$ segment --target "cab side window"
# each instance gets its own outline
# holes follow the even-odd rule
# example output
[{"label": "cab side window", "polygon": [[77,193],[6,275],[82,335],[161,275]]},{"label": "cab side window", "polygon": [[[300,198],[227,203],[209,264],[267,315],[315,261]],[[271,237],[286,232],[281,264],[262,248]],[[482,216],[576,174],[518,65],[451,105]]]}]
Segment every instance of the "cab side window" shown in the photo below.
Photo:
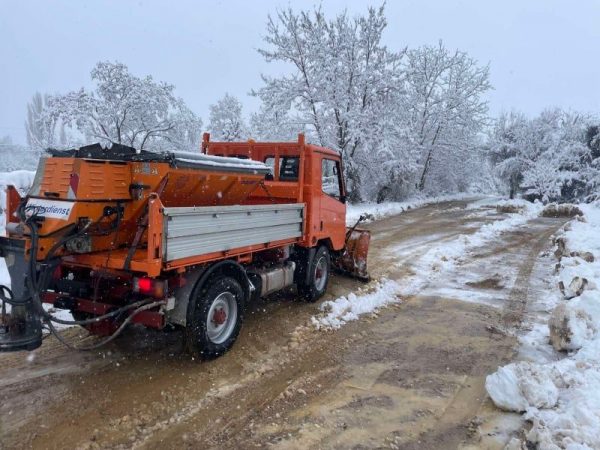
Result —
[{"label": "cab side window", "polygon": [[266,178],[268,180],[272,180],[274,179],[275,167],[275,157],[273,156],[266,156],[264,159],[264,163],[269,167],[270,171],[267,175]]},{"label": "cab side window", "polygon": [[322,162],[322,191],[326,194],[335,198],[341,201],[341,173],[338,161],[323,159]]}]

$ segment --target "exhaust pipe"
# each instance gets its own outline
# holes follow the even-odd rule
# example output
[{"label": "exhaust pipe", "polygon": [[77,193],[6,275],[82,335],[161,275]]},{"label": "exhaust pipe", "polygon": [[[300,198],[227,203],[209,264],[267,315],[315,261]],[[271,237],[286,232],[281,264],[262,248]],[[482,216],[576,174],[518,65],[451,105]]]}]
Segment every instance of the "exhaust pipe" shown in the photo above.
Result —
[{"label": "exhaust pipe", "polygon": [[[41,318],[36,308],[26,283],[29,272],[29,264],[25,257],[25,240],[0,237],[0,257],[4,257],[11,280],[12,290],[0,284],[0,304],[1,308],[0,319],[0,352],[30,351],[35,349],[42,345],[42,327]],[[9,304],[11,308],[9,313],[6,308]]]}]

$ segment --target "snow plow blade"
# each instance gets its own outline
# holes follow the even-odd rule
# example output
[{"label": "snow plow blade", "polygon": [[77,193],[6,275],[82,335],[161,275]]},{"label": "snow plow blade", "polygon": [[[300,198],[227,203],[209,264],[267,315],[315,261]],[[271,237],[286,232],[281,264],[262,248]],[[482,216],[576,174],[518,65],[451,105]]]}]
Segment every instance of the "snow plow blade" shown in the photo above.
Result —
[{"label": "snow plow blade", "polygon": [[354,227],[348,229],[345,248],[339,257],[334,259],[334,265],[339,271],[349,276],[365,281],[369,281],[370,279],[367,269],[367,258],[371,234],[369,230]]}]

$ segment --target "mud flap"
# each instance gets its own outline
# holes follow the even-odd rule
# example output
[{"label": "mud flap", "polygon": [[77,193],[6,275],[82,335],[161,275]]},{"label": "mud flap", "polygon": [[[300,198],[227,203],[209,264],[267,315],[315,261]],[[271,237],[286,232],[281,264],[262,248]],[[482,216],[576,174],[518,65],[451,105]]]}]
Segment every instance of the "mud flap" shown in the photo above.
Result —
[{"label": "mud flap", "polygon": [[345,247],[339,255],[333,259],[334,267],[341,272],[364,281],[370,280],[367,270],[367,262],[368,252],[371,235],[370,231],[365,229],[349,228]]}]

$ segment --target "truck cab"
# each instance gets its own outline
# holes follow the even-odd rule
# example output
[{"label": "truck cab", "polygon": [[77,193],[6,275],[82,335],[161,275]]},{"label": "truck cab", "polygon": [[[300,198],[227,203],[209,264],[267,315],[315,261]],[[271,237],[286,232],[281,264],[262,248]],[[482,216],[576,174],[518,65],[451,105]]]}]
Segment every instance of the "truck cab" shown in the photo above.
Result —
[{"label": "truck cab", "polygon": [[346,231],[346,190],[344,182],[342,161],[339,153],[331,149],[306,143],[303,134],[299,135],[297,142],[261,143],[250,140],[246,142],[210,142],[208,134],[204,134],[202,148],[207,155],[232,157],[255,160],[267,164],[271,169],[264,182],[256,188],[248,198],[246,203],[288,203],[293,201],[306,204],[305,231],[302,246],[311,247],[322,241],[333,251],[343,250]]}]

